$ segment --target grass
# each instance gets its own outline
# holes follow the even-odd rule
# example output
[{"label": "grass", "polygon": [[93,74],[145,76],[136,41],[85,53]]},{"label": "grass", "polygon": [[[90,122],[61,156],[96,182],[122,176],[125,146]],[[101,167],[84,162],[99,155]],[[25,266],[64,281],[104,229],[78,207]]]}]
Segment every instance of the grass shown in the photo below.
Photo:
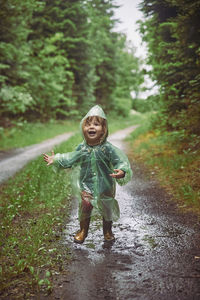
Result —
[{"label": "grass", "polygon": [[113,133],[113,132],[133,125],[141,124],[146,117],[147,116],[139,113],[138,114],[132,115],[127,118],[119,117],[115,118],[111,117],[108,117],[108,121],[109,133]]},{"label": "grass", "polygon": [[[9,179],[6,183],[0,186],[0,242],[0,294],[9,297],[10,292],[15,295],[15,299],[28,298],[33,293],[39,290],[50,292],[53,287],[53,279],[56,274],[62,272],[63,262],[70,259],[70,253],[68,248],[63,248],[59,241],[70,211],[71,200],[70,171],[63,171],[59,173],[54,173],[51,168],[46,166],[41,156],[35,160],[31,162],[13,178]],[[56,148],[54,152],[66,152],[73,151],[82,139],[81,135],[78,133]],[[139,117],[125,119],[109,120],[109,128],[110,132],[129,126],[140,121]],[[46,138],[55,135],[56,130],[51,129],[53,125],[46,124]],[[12,139],[18,138],[18,145],[22,145],[26,134],[17,133]],[[33,127],[31,135],[34,136],[38,130],[37,126]],[[65,127],[67,132],[70,127]],[[37,138],[31,140],[36,142]],[[78,128],[77,123],[74,127]],[[8,144],[12,145],[11,140]]]},{"label": "grass", "polygon": [[[58,173],[54,173],[50,167],[48,168],[43,161],[42,156],[27,165],[27,167],[0,187],[1,203],[0,217],[1,235],[1,264],[0,273],[1,291],[15,288],[19,294],[25,289],[31,291],[36,290],[42,287],[47,291],[51,291],[51,276],[62,268],[62,262],[63,254],[65,259],[69,256],[67,249],[61,251],[61,247],[58,242],[59,237],[61,233],[69,211],[71,195],[70,180],[70,173],[66,171]],[[72,151],[76,144],[80,142],[80,135],[75,135],[55,150],[62,152]]]},{"label": "grass", "polygon": [[166,132],[164,133],[158,130],[152,130],[150,124],[148,117],[140,127],[133,132],[130,139],[131,141],[132,156],[137,160],[145,164],[151,171],[152,176],[156,176],[156,177],[164,188],[172,194],[182,209],[191,211],[200,216],[200,167],[199,163],[200,159],[199,140],[197,136],[193,137],[189,136],[182,136],[182,134]]},{"label": "grass", "polygon": [[[79,121],[75,120],[70,120],[60,121],[52,120],[47,123],[35,122],[36,123],[18,122],[13,123],[13,127],[5,128],[0,127],[0,150],[6,150],[14,148],[19,148],[27,146],[34,144],[39,143],[44,140],[48,139],[60,134],[64,133],[68,131],[79,131]],[[110,132],[130,126],[140,121],[140,114],[135,116],[131,116],[125,119],[121,117],[115,118],[108,116],[109,132]]]},{"label": "grass", "polygon": [[17,122],[11,127],[3,129],[1,126],[0,130],[0,150],[7,150],[12,148],[16,148],[23,147],[38,143],[44,140],[51,138],[55,136],[66,132],[67,131],[75,131],[79,128],[77,126],[78,122],[73,120],[57,121],[52,120],[47,123],[43,123],[37,122],[33,123],[21,122]]}]

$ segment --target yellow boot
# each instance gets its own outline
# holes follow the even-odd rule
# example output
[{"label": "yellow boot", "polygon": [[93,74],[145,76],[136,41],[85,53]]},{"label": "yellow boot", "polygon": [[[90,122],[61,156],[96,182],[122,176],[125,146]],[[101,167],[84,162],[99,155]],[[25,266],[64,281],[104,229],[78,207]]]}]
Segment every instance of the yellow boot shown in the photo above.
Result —
[{"label": "yellow boot", "polygon": [[74,238],[74,242],[79,243],[79,244],[83,243],[85,239],[87,236],[90,222],[90,218],[87,218],[81,221],[80,222],[80,229],[77,233]]},{"label": "yellow boot", "polygon": [[105,241],[114,241],[115,239],[114,234],[112,232],[112,221],[106,221],[103,217],[103,232]]}]

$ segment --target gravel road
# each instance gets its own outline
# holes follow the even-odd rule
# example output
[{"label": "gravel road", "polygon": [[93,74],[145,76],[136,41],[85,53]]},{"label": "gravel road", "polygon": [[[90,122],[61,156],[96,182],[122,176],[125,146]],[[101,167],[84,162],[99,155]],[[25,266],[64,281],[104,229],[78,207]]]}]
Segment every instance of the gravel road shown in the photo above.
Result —
[{"label": "gravel road", "polygon": [[21,148],[16,149],[8,151],[0,151],[0,183],[4,182],[5,181],[26,165],[27,163],[43,153],[43,152],[51,150],[53,146],[57,145],[66,140],[73,134],[71,133],[66,133],[57,136],[54,138],[46,140],[41,143],[32,145],[27,147]]}]

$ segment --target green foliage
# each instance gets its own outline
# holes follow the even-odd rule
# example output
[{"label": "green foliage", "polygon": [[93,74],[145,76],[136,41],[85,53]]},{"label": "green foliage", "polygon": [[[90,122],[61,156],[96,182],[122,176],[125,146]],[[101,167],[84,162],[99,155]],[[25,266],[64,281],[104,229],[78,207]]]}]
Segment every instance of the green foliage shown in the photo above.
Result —
[{"label": "green foliage", "polygon": [[137,99],[137,98],[133,100],[132,108],[137,111],[142,113],[147,112],[154,111],[158,111],[160,108],[160,96],[158,95],[152,95],[145,99]]},{"label": "green foliage", "polygon": [[0,16],[0,68],[1,72],[0,79],[0,95],[1,99],[0,106],[0,116],[30,119],[39,118],[45,120],[51,118],[63,118],[75,116],[80,113],[85,113],[92,104],[100,103],[106,111],[115,111],[119,113],[123,105],[119,103],[121,98],[126,99],[129,107],[130,93],[133,89],[137,93],[139,85],[143,82],[143,76],[139,68],[140,60],[135,57],[134,51],[127,47],[125,38],[120,34],[114,32],[115,21],[113,11],[116,7],[113,0],[109,1],[94,0],[88,1],[81,0],[69,1],[56,0],[50,1],[31,1],[2,0]]},{"label": "green foliage", "polygon": [[131,104],[131,99],[123,98],[116,98],[115,101],[115,106],[114,110],[117,115],[119,115],[123,117],[127,117],[130,113],[131,106],[132,102]]},{"label": "green foliage", "polygon": [[15,148],[19,148],[31,145],[36,144],[60,134],[65,133],[68,131],[73,132],[78,130],[79,128],[77,121],[57,121],[51,120],[45,123],[35,122],[29,122],[21,120],[13,121],[10,127],[4,129],[0,127],[0,150],[5,150]]},{"label": "green foliage", "polygon": [[200,22],[199,24],[200,12],[200,1],[192,0],[194,1],[166,0],[162,1],[154,0],[143,0],[140,5],[146,19],[140,23],[140,29],[144,40],[147,44],[149,52],[148,57],[148,62],[153,68],[150,74],[153,80],[156,80],[160,87],[162,103],[162,111],[160,117],[165,116],[167,129],[172,130],[186,129],[190,133],[200,133],[199,128],[200,119],[199,115],[200,107],[199,97],[200,73],[199,49],[200,45],[199,38]]},{"label": "green foliage", "polygon": [[28,75],[26,71],[26,67],[29,57],[30,48],[27,42],[27,37],[30,30],[27,23],[30,21],[32,12],[34,5],[34,1],[25,1],[7,0],[9,1],[1,0],[0,23],[0,34],[1,38],[0,49],[0,68],[1,72],[0,79],[0,85],[1,89],[0,96],[1,99],[0,104],[0,115],[9,113],[14,114],[24,113],[28,108],[34,104],[33,98],[28,89],[26,82]]},{"label": "green foliage", "polygon": [[[74,105],[73,100],[71,96],[71,90],[73,82],[73,73],[67,69],[69,66],[69,62],[67,58],[62,55],[63,51],[58,49],[56,44],[61,41],[63,37],[62,33],[57,33],[50,38],[46,38],[43,46],[39,51],[37,47],[38,45],[37,41],[32,42],[34,48],[33,53],[38,52],[37,56],[32,55],[32,64],[35,66],[30,70],[33,76],[33,80],[29,83],[29,87],[34,98],[36,103],[36,110],[45,118],[49,118],[49,116],[56,117],[57,113],[62,113],[62,110],[66,112],[67,115],[70,115],[69,108],[73,109]],[[38,82],[38,78],[41,80]]]},{"label": "green foliage", "polygon": [[[69,212],[71,191],[70,184],[70,173],[65,171],[58,173],[53,172],[52,168],[47,167],[42,157],[40,157],[32,162],[13,179],[10,179],[6,184],[1,185],[0,234],[1,243],[0,248],[1,257],[0,288],[0,292],[9,288],[17,289],[18,297],[27,290],[31,291],[38,288],[50,291],[52,287],[52,276],[55,272],[59,273],[62,268],[62,260],[69,259],[68,249],[63,249],[58,241],[63,229],[66,218]],[[76,145],[80,142],[80,134],[74,136],[68,141],[57,147],[56,151],[72,151]]]},{"label": "green foliage", "polygon": [[137,120],[137,124],[141,124],[131,133],[129,140],[136,140],[140,135],[145,134],[151,130],[152,129],[151,120],[152,113],[145,113],[144,114],[136,115],[134,118]]},{"label": "green foliage", "polygon": [[156,178],[160,183],[163,186],[176,198],[182,207],[191,209],[200,216],[200,204],[199,200],[200,194],[199,184],[200,180],[199,167],[199,162],[200,154],[199,150],[200,142],[200,137],[193,134],[189,135],[185,130],[172,131],[168,132],[162,129],[156,129],[152,128],[152,116],[154,119],[154,114],[146,114],[146,118],[142,121],[141,125],[131,134],[129,140],[132,141],[132,154],[138,161],[142,161],[151,171],[151,176],[156,176]]},{"label": "green foliage", "polygon": [[25,88],[21,86],[14,86],[16,87],[8,86],[3,86],[0,92],[0,97],[2,101],[1,105],[2,107],[2,112],[7,112],[7,113],[11,112],[14,114],[24,113],[27,109],[34,105],[34,101],[32,97],[29,93],[27,93]]},{"label": "green foliage", "polygon": [[144,78],[143,73],[141,69],[142,61],[135,56],[135,48],[131,44],[127,43],[125,36],[121,35],[121,36],[118,40],[119,45],[117,54],[117,58],[118,68],[116,78],[117,85],[114,91],[115,102],[114,105],[115,105],[113,109],[120,115],[126,116],[128,115],[132,105],[132,101],[131,92],[135,91],[136,96],[139,93],[141,84],[144,82]]}]

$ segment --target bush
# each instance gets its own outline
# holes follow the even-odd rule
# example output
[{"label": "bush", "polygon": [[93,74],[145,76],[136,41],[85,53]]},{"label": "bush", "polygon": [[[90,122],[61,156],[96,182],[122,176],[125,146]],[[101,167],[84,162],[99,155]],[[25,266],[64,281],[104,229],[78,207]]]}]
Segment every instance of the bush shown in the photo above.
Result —
[{"label": "bush", "polygon": [[160,99],[159,95],[152,95],[148,97],[146,98],[148,99],[134,99],[133,102],[132,108],[139,112],[143,113],[146,112],[153,111],[157,111],[160,107]]},{"label": "bush", "polygon": [[32,96],[28,93],[24,87],[16,86],[14,87],[5,85],[1,90],[0,93],[1,104],[0,109],[2,112],[11,113],[15,115],[17,114],[26,112],[34,103]]},{"label": "bush", "polygon": [[129,114],[131,109],[131,105],[132,103],[131,99],[123,98],[117,98],[115,102],[115,105],[114,112],[116,112],[116,114],[121,116],[123,117],[127,117]]}]

